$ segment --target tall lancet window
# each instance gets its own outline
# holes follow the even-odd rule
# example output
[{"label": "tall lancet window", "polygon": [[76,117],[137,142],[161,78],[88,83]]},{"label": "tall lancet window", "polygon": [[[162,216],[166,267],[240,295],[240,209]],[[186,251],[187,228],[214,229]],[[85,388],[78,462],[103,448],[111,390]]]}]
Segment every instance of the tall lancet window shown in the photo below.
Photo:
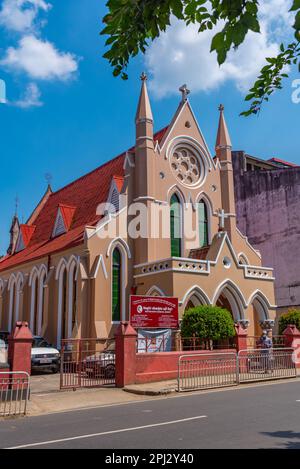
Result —
[{"label": "tall lancet window", "polygon": [[10,333],[13,329],[15,324],[14,318],[15,314],[16,302],[16,284],[14,280],[13,282],[10,289],[10,301],[9,310],[8,329]]},{"label": "tall lancet window", "polygon": [[115,248],[113,252],[112,267],[112,321],[117,322],[121,320],[121,262],[121,254],[119,249]]},{"label": "tall lancet window", "polygon": [[61,338],[63,339],[67,338],[66,324],[67,316],[67,269],[65,268],[63,273],[62,282],[61,289],[62,287],[61,295],[62,295],[61,316]]},{"label": "tall lancet window", "polygon": [[76,273],[76,269],[74,269],[73,274],[72,283],[73,281],[72,292],[72,332],[76,324],[77,316],[77,284]]},{"label": "tall lancet window", "polygon": [[177,195],[173,194],[171,198],[170,217],[170,225],[171,247],[171,257],[181,257],[182,251],[181,247],[182,241],[181,236],[181,226],[182,222],[181,211],[181,206],[180,201]]},{"label": "tall lancet window", "polygon": [[206,246],[209,244],[208,227],[208,212],[207,207],[205,202],[201,200],[198,204],[198,211],[199,233],[199,244],[201,248]]},{"label": "tall lancet window", "polygon": [[38,336],[38,321],[39,297],[38,278],[35,274],[32,284],[32,326],[31,324],[33,334]]}]

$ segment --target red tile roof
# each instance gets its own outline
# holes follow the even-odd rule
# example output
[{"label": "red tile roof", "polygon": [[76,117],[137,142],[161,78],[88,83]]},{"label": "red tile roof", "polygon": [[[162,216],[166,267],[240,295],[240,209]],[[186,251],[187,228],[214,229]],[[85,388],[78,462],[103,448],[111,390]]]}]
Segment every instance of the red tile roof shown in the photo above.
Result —
[{"label": "red tile roof", "polygon": [[[3,257],[0,261],[0,272],[16,266],[51,254],[77,245],[82,243],[84,231],[86,226],[95,226],[101,217],[96,213],[98,205],[107,201],[109,191],[112,178],[113,176],[119,180],[124,177],[124,171],[123,167],[126,155],[125,152],[94,170],[71,183],[56,192],[50,194],[34,221],[35,229],[29,242],[25,249],[13,255]],[[68,207],[73,209],[73,216],[71,217],[70,209],[67,215],[67,219],[70,223],[68,232],[55,238],[51,238],[54,226],[58,207]],[[160,142],[164,135],[168,127],[167,127],[155,134],[154,140]],[[134,147],[127,151],[134,152]]]},{"label": "red tile roof", "polygon": [[210,248],[210,246],[204,246],[206,247],[198,248],[190,250],[189,257],[189,258],[197,260],[206,260],[207,255]]}]

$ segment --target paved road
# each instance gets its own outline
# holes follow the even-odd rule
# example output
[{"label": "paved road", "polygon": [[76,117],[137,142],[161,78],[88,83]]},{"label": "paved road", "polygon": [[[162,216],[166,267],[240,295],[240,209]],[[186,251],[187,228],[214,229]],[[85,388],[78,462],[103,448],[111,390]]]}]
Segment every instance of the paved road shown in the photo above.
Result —
[{"label": "paved road", "polygon": [[103,448],[107,449],[202,448],[300,448],[300,381],[273,384],[223,390],[218,392],[185,394],[177,397],[167,397],[146,401],[72,412],[0,422],[0,448],[17,447],[21,446],[37,448]]}]

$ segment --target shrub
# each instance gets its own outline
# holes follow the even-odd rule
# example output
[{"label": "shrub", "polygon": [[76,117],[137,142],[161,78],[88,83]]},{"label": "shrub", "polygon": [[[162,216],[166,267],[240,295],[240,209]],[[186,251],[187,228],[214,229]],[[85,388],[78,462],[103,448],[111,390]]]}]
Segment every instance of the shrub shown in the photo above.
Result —
[{"label": "shrub", "polygon": [[192,308],[188,310],[184,313],[181,328],[181,333],[182,337],[190,337],[194,336],[205,339],[216,340],[224,339],[232,337],[236,335],[233,319],[229,311],[216,306],[203,305]]},{"label": "shrub", "polygon": [[279,334],[281,335],[287,327],[289,324],[294,325],[300,330],[300,310],[294,309],[290,309],[289,311],[281,316],[279,320]]}]

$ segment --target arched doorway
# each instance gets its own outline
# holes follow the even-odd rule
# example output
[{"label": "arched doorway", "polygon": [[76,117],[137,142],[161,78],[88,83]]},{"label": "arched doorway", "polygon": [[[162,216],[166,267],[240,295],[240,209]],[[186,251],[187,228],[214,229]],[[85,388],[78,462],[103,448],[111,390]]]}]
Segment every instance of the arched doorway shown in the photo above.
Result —
[{"label": "arched doorway", "polygon": [[216,292],[214,296],[214,304],[228,310],[232,315],[234,322],[237,322],[244,319],[244,312],[246,308],[246,303],[241,293],[236,285],[232,282],[229,281],[219,287]]},{"label": "arched doorway", "polygon": [[231,306],[228,299],[222,294],[221,294],[216,303],[216,306],[220,307],[227,310],[232,314],[231,307]]},{"label": "arched doorway", "polygon": [[252,298],[250,302],[253,308],[253,330],[254,336],[260,336],[262,332],[261,322],[262,323],[269,319],[269,308],[267,299],[265,298],[261,292],[257,292]]},{"label": "arched doorway", "polygon": [[188,291],[187,291],[182,301],[182,303],[184,306],[184,311],[201,305],[207,305],[211,304],[209,299],[205,293],[199,286],[195,285]]}]

